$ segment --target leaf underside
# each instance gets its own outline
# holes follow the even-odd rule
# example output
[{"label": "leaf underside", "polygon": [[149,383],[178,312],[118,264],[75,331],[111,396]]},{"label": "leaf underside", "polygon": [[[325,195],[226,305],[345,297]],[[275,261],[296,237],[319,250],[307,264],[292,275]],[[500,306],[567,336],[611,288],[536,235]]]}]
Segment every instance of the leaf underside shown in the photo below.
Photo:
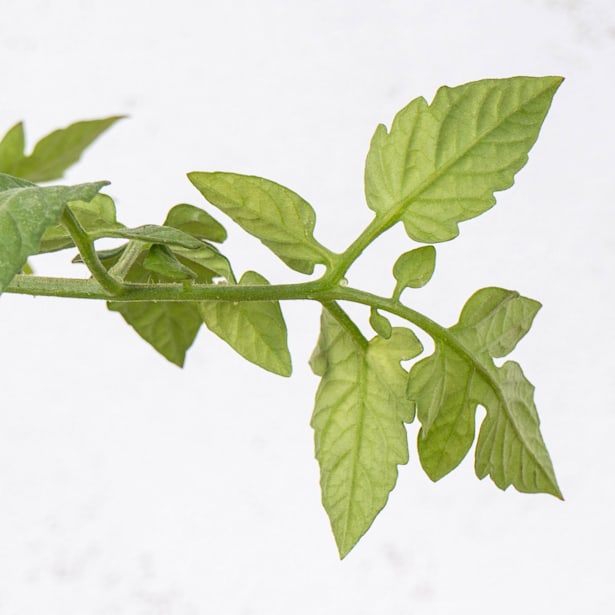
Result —
[{"label": "leaf underside", "polygon": [[422,347],[412,332],[402,328],[394,328],[388,340],[376,337],[365,346],[359,345],[350,334],[326,309],[322,314],[320,340],[311,361],[312,369],[322,378],[316,396],[314,412],[311,423],[315,433],[316,456],[320,465],[322,500],[330,519],[340,556],[344,558],[370,526],[385,504],[397,478],[397,466],[408,462],[407,438],[404,423],[413,419],[413,406],[406,397],[407,372],[400,366],[400,362],[421,353]]},{"label": "leaf underside", "polygon": [[[253,301],[239,302],[217,301],[215,302],[203,302],[199,304],[200,313],[207,327],[227,343],[246,359],[267,370],[283,376],[290,376],[292,371],[290,355],[287,344],[287,333],[286,326],[279,303],[272,301]],[[268,284],[267,280],[258,273],[249,271],[244,274],[239,281],[239,285],[255,285]]]},{"label": "leaf underside", "polygon": [[534,388],[525,377],[519,365],[509,360],[501,368],[494,365],[493,358],[507,355],[529,329],[541,304],[515,292],[497,288],[486,288],[476,292],[468,301],[457,324],[448,329],[450,338],[438,340],[433,354],[415,364],[410,372],[408,394],[415,402],[422,427],[418,437],[418,451],[423,468],[433,481],[438,480],[456,467],[466,455],[474,440],[475,411],[478,405],[484,406],[487,414],[481,426],[476,450],[475,467],[479,479],[489,475],[499,488],[504,489],[511,485],[521,492],[542,492],[562,497],[539,427],[539,421],[533,399]]},{"label": "leaf underside", "polygon": [[311,274],[318,263],[328,264],[331,253],[313,237],[316,217],[313,209],[305,200],[291,190],[272,181],[252,176],[219,172],[193,172],[188,174],[190,180],[209,202],[223,211],[246,231],[259,239],[291,268],[302,273]]},{"label": "leaf underside", "polygon": [[397,114],[388,133],[384,125],[379,125],[372,139],[365,167],[365,189],[368,206],[390,226],[401,219],[409,236],[419,242],[430,243],[446,241],[458,236],[458,223],[479,215],[495,204],[494,192],[509,188],[513,184],[514,176],[527,162],[528,153],[535,142],[553,96],[562,81],[561,77],[515,77],[507,79],[487,79],[452,88],[441,87],[430,105],[422,98],[415,99]]}]

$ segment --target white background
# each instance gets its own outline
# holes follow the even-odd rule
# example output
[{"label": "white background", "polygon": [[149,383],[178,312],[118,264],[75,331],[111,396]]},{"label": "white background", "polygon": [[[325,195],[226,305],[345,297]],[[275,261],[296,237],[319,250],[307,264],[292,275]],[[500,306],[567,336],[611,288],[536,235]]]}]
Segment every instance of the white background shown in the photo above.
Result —
[{"label": "white background", "polygon": [[[615,9],[611,1],[540,0],[488,1],[176,1],[167,3],[6,0],[0,3],[0,132],[25,119],[30,145],[47,132],[80,119],[130,114],[101,139],[66,177],[67,184],[108,178],[124,224],[161,223],[168,208],[178,202],[205,203],[184,176],[190,170],[224,170],[263,175],[289,186],[313,204],[318,214],[317,237],[334,250],[342,250],[372,217],[362,197],[362,167],[373,129],[417,95],[431,99],[439,85],[520,74],[565,76],[529,162],[492,211],[463,225],[459,239],[439,246],[437,273],[429,286],[406,299],[445,325],[454,323],[465,300],[480,287],[494,285],[517,290],[544,303],[532,331],[513,354],[534,384],[543,432],[566,500],[501,491],[473,476],[472,455],[453,473],[435,485],[421,472],[415,450],[416,425],[409,426],[411,457],[386,508],[352,553],[340,563],[321,502],[309,420],[317,381],[306,364],[317,335],[318,305],[284,304],[295,371],[291,380],[275,377],[244,361],[203,329],[182,371],[164,360],[101,303],[4,295],[0,300],[0,615],[174,615],[231,614],[304,615],[599,614],[612,612],[615,596],[613,326],[613,255]],[[353,272],[351,283],[389,294],[393,259],[413,244],[396,228],[368,252]],[[238,273],[253,267],[275,282],[295,280],[262,245],[231,224],[226,249]],[[35,263],[39,273],[77,273],[64,254]]]}]

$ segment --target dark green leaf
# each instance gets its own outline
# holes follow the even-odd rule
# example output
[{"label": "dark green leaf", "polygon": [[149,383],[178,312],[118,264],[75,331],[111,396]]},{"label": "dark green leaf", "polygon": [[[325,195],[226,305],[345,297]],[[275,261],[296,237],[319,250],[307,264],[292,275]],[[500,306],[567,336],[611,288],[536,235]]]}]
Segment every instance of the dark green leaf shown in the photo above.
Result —
[{"label": "dark green leaf", "polygon": [[[0,293],[8,285],[15,275],[21,271],[29,256],[38,253],[40,240],[45,230],[59,220],[67,203],[71,201],[92,199],[107,182],[99,182],[68,187],[59,186],[41,187],[28,185],[0,190]],[[4,175],[0,180],[0,186],[10,183]],[[13,185],[18,186],[17,180]]]},{"label": "dark green leaf", "polygon": [[[283,376],[290,376],[292,370],[290,354],[288,350],[286,326],[278,301],[246,301],[242,302],[212,301],[200,303],[200,313],[207,327],[227,343],[246,359],[267,370]],[[258,273],[248,271],[240,278],[239,285],[257,285],[268,284],[267,280]]]},{"label": "dark green leaf", "polygon": [[170,210],[163,225],[173,227],[190,234],[200,239],[213,241],[219,243],[224,242],[228,236],[223,226],[204,210],[189,204],[178,204]]},{"label": "dark green leaf", "polygon": [[412,420],[414,409],[406,394],[407,372],[400,366],[400,361],[412,358],[422,351],[422,346],[410,330],[395,327],[389,340],[378,337],[363,346],[328,312],[323,311],[319,343],[311,361],[312,368],[322,377],[316,396],[315,408],[311,424],[315,431],[316,456],[320,464],[322,500],[330,519],[340,556],[345,557],[369,527],[385,504],[397,478],[397,466],[408,462],[407,440],[404,421]]},{"label": "dark green leaf", "polygon": [[494,192],[503,190],[512,186],[514,176],[527,162],[528,153],[536,140],[554,94],[563,79],[559,77],[515,77],[507,79],[490,79],[470,83],[454,88],[444,87],[439,89],[431,105],[418,97],[396,115],[389,134],[385,126],[380,125],[373,137],[366,164],[365,184],[368,206],[389,225],[402,220],[409,236],[417,241],[431,243],[449,240],[458,235],[458,223],[477,216],[495,204]]},{"label": "dark green leaf", "polygon": [[36,184],[26,180],[13,176],[6,174],[0,173],[0,192],[17,188],[36,187]]},{"label": "dark green leaf", "polygon": [[216,172],[212,173],[194,172],[188,174],[189,179],[208,201],[223,211],[245,230],[258,238],[290,267],[297,271],[308,274],[312,273],[316,263],[330,264],[331,253],[314,238],[313,233],[316,218],[312,207],[296,193],[272,181],[257,177],[228,173]]},{"label": "dark green leaf", "polygon": [[22,159],[13,171],[15,175],[36,182],[46,182],[61,178],[66,170],[79,160],[84,150],[98,137],[123,116],[114,116],[109,118],[77,122],[65,128],[54,131],[40,140],[35,146],[31,155]]}]

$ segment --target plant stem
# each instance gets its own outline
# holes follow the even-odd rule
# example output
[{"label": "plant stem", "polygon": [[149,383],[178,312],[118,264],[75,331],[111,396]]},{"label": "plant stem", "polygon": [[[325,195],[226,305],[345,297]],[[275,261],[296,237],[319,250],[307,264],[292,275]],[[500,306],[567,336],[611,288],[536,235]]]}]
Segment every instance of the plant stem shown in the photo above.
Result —
[{"label": "plant stem", "polygon": [[349,317],[343,309],[334,301],[322,301],[323,306],[346,330],[360,348],[364,349],[368,346],[368,341],[361,332],[354,322]]},{"label": "plant stem", "polygon": [[373,218],[373,219],[359,236],[350,244],[346,250],[337,256],[333,266],[323,279],[336,283],[343,278],[350,267],[367,247],[381,234],[396,222],[395,218],[393,214],[387,215],[379,215]]},{"label": "plant stem", "polygon": [[61,221],[69,232],[84,262],[94,277],[100,285],[108,294],[115,295],[121,295],[124,288],[122,283],[109,274],[100,261],[95,250],[94,245],[74,214],[68,205],[64,210]]},{"label": "plant stem", "polygon": [[108,274],[120,279],[124,279],[134,262],[141,252],[142,246],[142,242],[132,240],[127,243],[125,248],[119,259],[109,270]]},{"label": "plant stem", "polygon": [[[243,301],[313,300],[321,303],[352,336],[356,343],[363,347],[367,345],[367,340],[337,302],[344,301],[360,304],[385,311],[398,316],[420,328],[435,341],[444,343],[471,363],[480,374],[491,386],[506,407],[506,398],[492,372],[463,343],[454,333],[422,314],[390,298],[386,298],[357,289],[340,285],[332,286],[326,276],[319,280],[296,284],[276,285],[263,285],[195,284],[188,286],[175,283],[150,285],[126,283],[121,285],[123,293],[112,300],[124,302],[152,301],[156,302]],[[4,292],[48,296],[107,300],[111,298],[99,280],[51,278],[20,274],[15,277]]]},{"label": "plant stem", "polygon": [[[422,314],[391,299],[385,298],[360,290],[339,285],[333,287],[323,279],[298,284],[272,285],[193,284],[187,287],[179,283],[160,283],[153,285],[148,284],[126,283],[122,285],[123,293],[113,300],[124,302],[155,301],[179,302],[194,301],[247,301],[312,300],[319,301],[336,316],[346,313],[334,302],[341,301],[348,301],[384,310],[397,315],[418,326],[432,337],[447,340],[450,335],[447,329],[441,326]],[[42,296],[108,300],[109,294],[97,279],[72,279],[34,276],[29,275],[17,275],[4,292]]]}]

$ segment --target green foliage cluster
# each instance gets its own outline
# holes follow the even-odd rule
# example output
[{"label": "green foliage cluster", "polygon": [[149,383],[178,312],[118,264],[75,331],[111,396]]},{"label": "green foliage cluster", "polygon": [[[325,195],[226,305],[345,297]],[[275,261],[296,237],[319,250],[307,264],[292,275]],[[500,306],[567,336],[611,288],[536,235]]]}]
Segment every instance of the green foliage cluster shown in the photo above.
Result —
[{"label": "green foliage cluster", "polygon": [[[493,362],[508,355],[529,329],[541,304],[516,292],[494,287],[480,289],[466,302],[456,325],[446,328],[403,303],[404,290],[424,287],[435,272],[436,244],[457,237],[460,223],[483,213],[495,204],[494,193],[511,187],[514,176],[524,165],[562,78],[513,77],[440,88],[430,105],[422,97],[412,101],[396,115],[390,128],[377,126],[365,164],[365,200],[375,216],[358,237],[341,253],[332,252],[314,237],[316,215],[310,204],[293,191],[268,179],[225,172],[191,172],[187,177],[206,200],[263,243],[291,269],[309,275],[319,263],[326,270],[320,278],[299,283],[271,285],[262,274],[248,270],[238,277],[220,247],[227,235],[224,226],[203,209],[184,203],[173,206],[162,224],[128,228],[117,220],[114,201],[102,191],[107,181],[71,186],[39,185],[59,178],[93,141],[120,117],[80,122],[46,136],[26,155],[22,123],[10,129],[0,143],[0,292],[101,299],[162,355],[180,367],[202,324],[251,362],[276,374],[289,377],[292,367],[281,300],[314,300],[322,305],[320,337],[309,364],[320,379],[312,419],[324,507],[328,513],[341,558],[347,555],[384,507],[397,479],[398,466],[409,462],[406,426],[417,417],[421,425],[417,442],[418,456],[427,475],[435,482],[457,467],[475,442],[475,416],[478,405],[487,410],[476,440],[475,468],[478,478],[489,476],[501,490],[511,485],[521,492],[561,495],[539,427],[532,386],[516,361]],[[392,294],[386,298],[348,285],[344,275],[368,245],[400,221],[410,239],[422,244],[402,254],[393,265]],[[31,275],[27,259],[31,255],[77,247],[75,261],[87,265],[91,279],[54,278]],[[341,306],[345,301],[365,305],[373,333],[367,336]],[[435,349],[427,358],[412,327],[418,327],[433,338]],[[114,249],[99,250],[94,243],[103,237],[121,240]],[[390,315],[406,320],[408,327],[392,326]],[[414,359],[409,370],[401,364]]]}]

